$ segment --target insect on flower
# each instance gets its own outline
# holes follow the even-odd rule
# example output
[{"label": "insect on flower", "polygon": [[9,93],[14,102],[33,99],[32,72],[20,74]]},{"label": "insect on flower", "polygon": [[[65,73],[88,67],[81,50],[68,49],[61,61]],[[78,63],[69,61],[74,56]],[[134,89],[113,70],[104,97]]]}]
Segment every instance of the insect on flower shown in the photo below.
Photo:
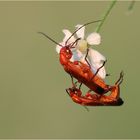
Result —
[{"label": "insect on flower", "polygon": [[[75,47],[76,48],[71,49],[71,50],[73,54],[71,59],[69,59],[73,62],[74,61],[79,61],[89,65],[89,66],[93,72],[94,73],[96,73],[98,68],[101,67],[106,60],[106,59],[102,54],[95,50],[90,47],[93,45],[99,45],[101,42],[101,37],[99,33],[94,32],[88,35],[86,39],[85,38],[85,26],[77,24],[76,27],[77,32],[76,33],[77,37],[76,39],[73,35],[70,39],[69,37],[73,34],[68,30],[66,29],[62,30],[65,36],[63,40],[60,44],[64,45],[71,44],[77,39],[80,38],[80,39],[77,43]],[[105,79],[106,75],[105,67],[103,66],[100,70],[97,75],[98,76],[103,79]],[[61,46],[59,45],[56,46],[56,50],[59,54],[60,52]],[[80,28],[82,29],[79,29]]]},{"label": "insect on flower", "polygon": [[[123,77],[123,74],[120,75],[122,75],[120,79],[122,79],[122,80],[118,80],[114,86],[111,86],[107,85],[103,79],[103,78],[100,77],[103,75],[98,73],[100,72],[102,68],[105,74],[105,69],[103,69],[106,61],[105,62],[105,58],[98,52],[99,53],[95,53],[96,57],[95,58],[94,53],[91,53],[91,56],[88,57],[88,53],[90,54],[90,50],[92,50],[91,52],[97,52],[88,48],[87,45],[92,44],[90,45],[99,44],[100,42],[100,35],[96,33],[89,35],[85,41],[82,35],[80,29],[87,25],[93,23],[101,21],[99,19],[98,21],[94,21],[89,23],[87,23],[81,26],[71,34],[68,30],[63,30],[64,34],[65,32],[65,37],[61,43],[58,43],[47,35],[41,32],[39,32],[56,44],[58,44],[57,45],[56,49],[59,54],[59,59],[61,64],[66,72],[71,76],[72,82],[73,87],[75,87],[75,84],[73,80],[73,77],[77,79],[80,84],[79,89],[80,90],[82,84],[86,85],[89,88],[88,95],[90,95],[90,92],[93,91],[98,95],[99,95],[100,98],[104,96],[103,94],[107,93],[107,92],[111,91],[112,94],[114,94],[114,89],[117,93],[118,96],[119,94],[119,90],[118,86],[122,83]],[[76,35],[80,37],[76,39],[75,40],[74,36],[75,32],[76,33],[78,34]],[[94,36],[95,38],[95,36],[99,39],[90,39]],[[92,70],[92,65],[95,65],[94,70]],[[87,48],[87,50],[88,50],[85,56],[85,51]],[[84,57],[84,62],[82,62],[81,58],[83,59]],[[91,60],[94,58],[96,60]],[[71,89],[69,92],[71,93]],[[76,32],[80,31],[79,33]],[[96,72],[93,71],[96,70]],[[92,55],[92,59],[91,57]]]}]

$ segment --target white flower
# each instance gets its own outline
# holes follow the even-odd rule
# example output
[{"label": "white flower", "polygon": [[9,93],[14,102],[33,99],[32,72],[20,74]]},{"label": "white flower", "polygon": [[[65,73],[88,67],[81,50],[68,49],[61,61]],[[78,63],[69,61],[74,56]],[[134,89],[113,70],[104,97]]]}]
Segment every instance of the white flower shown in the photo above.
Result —
[{"label": "white flower", "polygon": [[[87,47],[89,50],[88,54],[87,59],[90,65],[93,72],[94,74],[97,70],[97,69],[103,65],[103,62],[107,59],[104,56],[97,51],[89,47],[92,45],[99,45],[101,42],[101,37],[99,33],[94,32],[88,35],[86,39],[85,38],[85,27],[83,27],[80,29],[79,28],[83,25],[78,25],[80,24],[76,25],[76,29],[79,29],[76,33],[77,37],[77,38],[81,38],[81,40],[79,40],[76,46],[76,49],[72,49],[73,57],[72,55],[71,61],[80,61],[87,64],[86,60],[85,62],[85,58],[87,51]],[[64,28],[63,32],[65,35],[65,36],[63,40],[60,44],[65,45],[65,43],[67,40],[72,34],[69,30],[65,29]],[[97,75],[101,78],[103,79],[107,76],[106,75],[105,67],[102,67],[99,71]],[[77,39],[73,36],[69,39],[68,44],[72,43]],[[61,48],[58,44],[56,47],[56,51],[59,53]]]},{"label": "white flower", "polygon": [[88,39],[86,39],[89,45],[99,45],[101,41],[101,37],[98,33],[94,32],[95,33],[91,33],[87,38]]},{"label": "white flower", "polygon": [[[101,37],[99,33],[94,32],[88,35],[89,36],[85,39],[85,34],[84,36],[85,32],[85,27],[82,27],[81,29],[76,32],[77,37],[82,39],[83,41],[84,39],[86,41],[88,45],[99,45],[101,42]],[[77,29],[81,27],[82,26],[84,25],[78,25],[80,24],[76,25],[76,27]]]}]

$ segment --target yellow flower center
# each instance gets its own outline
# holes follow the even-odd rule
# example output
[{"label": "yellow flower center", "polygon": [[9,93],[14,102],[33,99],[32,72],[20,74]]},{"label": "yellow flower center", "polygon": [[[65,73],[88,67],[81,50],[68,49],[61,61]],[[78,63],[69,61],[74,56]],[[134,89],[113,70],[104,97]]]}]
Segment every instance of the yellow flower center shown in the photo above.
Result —
[{"label": "yellow flower center", "polygon": [[79,40],[76,47],[80,52],[85,53],[86,53],[86,51],[88,47],[87,41],[85,40]]}]

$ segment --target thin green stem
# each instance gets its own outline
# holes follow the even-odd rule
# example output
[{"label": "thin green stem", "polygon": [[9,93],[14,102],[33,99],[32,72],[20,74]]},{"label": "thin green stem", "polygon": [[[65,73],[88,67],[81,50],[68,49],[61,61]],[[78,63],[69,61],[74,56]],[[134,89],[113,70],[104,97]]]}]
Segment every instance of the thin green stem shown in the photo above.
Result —
[{"label": "thin green stem", "polygon": [[105,21],[105,20],[109,14],[111,10],[117,1],[118,0],[113,0],[109,6],[109,7],[105,13],[102,20],[98,25],[95,31],[98,32],[99,32],[102,26]]},{"label": "thin green stem", "polygon": [[135,0],[132,0],[128,8],[128,11],[134,10],[133,9],[135,3]]}]

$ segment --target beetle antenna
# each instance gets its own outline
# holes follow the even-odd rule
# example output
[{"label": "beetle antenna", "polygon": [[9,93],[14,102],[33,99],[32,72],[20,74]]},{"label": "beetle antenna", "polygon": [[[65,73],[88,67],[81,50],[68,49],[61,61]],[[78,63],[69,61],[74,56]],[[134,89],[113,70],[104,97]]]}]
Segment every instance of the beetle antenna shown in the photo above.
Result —
[{"label": "beetle antenna", "polygon": [[38,33],[43,35],[54,43],[62,47],[64,47],[64,46],[60,44],[50,37],[49,36],[42,32],[38,32]]},{"label": "beetle antenna", "polygon": [[73,32],[70,37],[66,40],[65,44],[66,46],[68,42],[73,35],[78,31],[85,26],[86,26],[90,24],[102,21],[103,20],[95,20],[97,21],[93,21],[86,23]]},{"label": "beetle antenna", "polygon": [[77,46],[77,42],[82,38],[77,38],[71,45],[70,43],[70,48],[75,48],[74,45],[76,44]]}]

